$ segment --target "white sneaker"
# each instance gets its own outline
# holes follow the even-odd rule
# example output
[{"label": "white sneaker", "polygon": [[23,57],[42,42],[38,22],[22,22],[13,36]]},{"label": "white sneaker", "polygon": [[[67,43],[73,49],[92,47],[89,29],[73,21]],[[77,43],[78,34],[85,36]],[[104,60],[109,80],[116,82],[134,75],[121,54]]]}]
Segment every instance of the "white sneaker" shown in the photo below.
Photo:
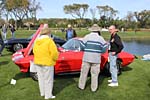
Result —
[{"label": "white sneaker", "polygon": [[52,96],[47,98],[46,96],[45,99],[52,99],[56,98],[56,96]]},{"label": "white sneaker", "polygon": [[111,81],[113,80],[108,80],[109,83],[113,82]]},{"label": "white sneaker", "polygon": [[117,87],[118,85],[118,83],[111,83],[109,84],[108,85],[108,86],[113,87]]}]

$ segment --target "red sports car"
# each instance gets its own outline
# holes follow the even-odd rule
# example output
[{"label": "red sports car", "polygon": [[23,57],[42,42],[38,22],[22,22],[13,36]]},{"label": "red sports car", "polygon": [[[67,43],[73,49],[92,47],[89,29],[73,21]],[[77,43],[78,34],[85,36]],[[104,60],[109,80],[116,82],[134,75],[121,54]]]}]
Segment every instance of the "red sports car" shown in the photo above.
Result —
[{"label": "red sports car", "polygon": [[[56,63],[55,68],[55,74],[67,73],[78,72],[80,71],[81,67],[83,53],[83,49],[84,49],[82,45],[82,38],[73,38],[66,42],[62,47],[58,47],[59,53],[59,57]],[[34,55],[33,57],[32,50],[32,46],[39,33],[40,29],[40,27],[36,33],[35,37],[31,40],[27,48],[20,50],[13,54],[12,59],[13,60],[15,64],[19,66],[21,72],[28,72],[30,68],[31,61],[33,61]],[[121,67],[124,67],[128,65],[133,62],[134,58],[134,55],[130,54],[126,52],[122,51],[122,52],[118,54],[117,64],[118,68],[118,72],[121,73]],[[109,65],[108,52],[106,52],[101,55],[101,62],[100,69],[102,70],[107,69],[109,72]],[[31,74],[33,79],[37,80],[34,74]]]}]

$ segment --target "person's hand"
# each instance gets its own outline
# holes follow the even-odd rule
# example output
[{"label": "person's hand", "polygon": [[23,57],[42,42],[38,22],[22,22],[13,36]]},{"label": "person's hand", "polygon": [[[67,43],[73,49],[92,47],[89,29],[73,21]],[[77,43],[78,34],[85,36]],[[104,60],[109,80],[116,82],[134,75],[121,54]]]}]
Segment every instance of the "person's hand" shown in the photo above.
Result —
[{"label": "person's hand", "polygon": [[112,52],[112,56],[114,56],[116,53],[117,52]]}]

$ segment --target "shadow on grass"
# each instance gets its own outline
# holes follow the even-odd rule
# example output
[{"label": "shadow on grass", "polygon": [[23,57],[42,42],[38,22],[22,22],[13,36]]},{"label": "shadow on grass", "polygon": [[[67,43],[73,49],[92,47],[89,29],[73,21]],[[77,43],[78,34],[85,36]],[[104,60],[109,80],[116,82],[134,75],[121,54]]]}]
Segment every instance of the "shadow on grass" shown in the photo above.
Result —
[{"label": "shadow on grass", "polygon": [[69,85],[76,84],[76,80],[75,82],[74,78],[79,78],[79,75],[81,74],[70,74],[72,75],[68,74],[70,75],[57,75],[55,76],[54,89],[54,94],[56,94],[56,95],[60,93],[63,89],[69,86]]},{"label": "shadow on grass", "polygon": [[150,89],[150,79],[148,79],[148,86]]},{"label": "shadow on grass", "polygon": [[100,74],[99,79],[99,85],[101,85],[102,84],[104,79],[108,77],[109,76],[103,75]]},{"label": "shadow on grass", "polygon": [[[101,73],[100,73],[98,79],[98,86],[97,91],[99,89],[105,78],[109,77],[105,75]],[[84,88],[89,87],[91,88],[91,76],[89,74],[90,79],[89,77],[89,80],[87,80],[86,87]]]},{"label": "shadow on grass", "polygon": [[[13,77],[13,79],[18,80],[20,79],[29,77],[29,74],[27,73],[19,73],[14,76],[16,77]],[[10,82],[8,82],[2,85],[0,85],[0,88],[10,85]]]},{"label": "shadow on grass", "polygon": [[150,83],[148,83],[148,87],[150,87]]},{"label": "shadow on grass", "polygon": [[30,77],[29,73],[19,73],[17,74],[13,77],[15,80],[18,80],[23,78],[27,78]]},{"label": "shadow on grass", "polygon": [[0,65],[5,65],[9,63],[9,61],[2,61],[1,63],[0,61]]},{"label": "shadow on grass", "polygon": [[13,53],[10,52],[6,54],[2,54],[2,57],[9,56],[13,54]]},{"label": "shadow on grass", "polygon": [[123,68],[122,67],[122,71],[131,71],[132,69],[132,68],[128,66]]},{"label": "shadow on grass", "polygon": [[8,82],[2,85],[0,85],[0,88],[10,85],[10,82]]}]

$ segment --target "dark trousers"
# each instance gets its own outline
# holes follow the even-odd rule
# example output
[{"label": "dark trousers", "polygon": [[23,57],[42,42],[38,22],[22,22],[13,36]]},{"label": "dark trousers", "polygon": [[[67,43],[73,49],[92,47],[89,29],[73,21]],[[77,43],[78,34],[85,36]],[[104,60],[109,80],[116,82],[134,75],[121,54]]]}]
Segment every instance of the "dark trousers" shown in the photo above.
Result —
[{"label": "dark trousers", "polygon": [[4,40],[0,40],[0,54],[1,54],[5,46],[5,45],[3,41]]}]

